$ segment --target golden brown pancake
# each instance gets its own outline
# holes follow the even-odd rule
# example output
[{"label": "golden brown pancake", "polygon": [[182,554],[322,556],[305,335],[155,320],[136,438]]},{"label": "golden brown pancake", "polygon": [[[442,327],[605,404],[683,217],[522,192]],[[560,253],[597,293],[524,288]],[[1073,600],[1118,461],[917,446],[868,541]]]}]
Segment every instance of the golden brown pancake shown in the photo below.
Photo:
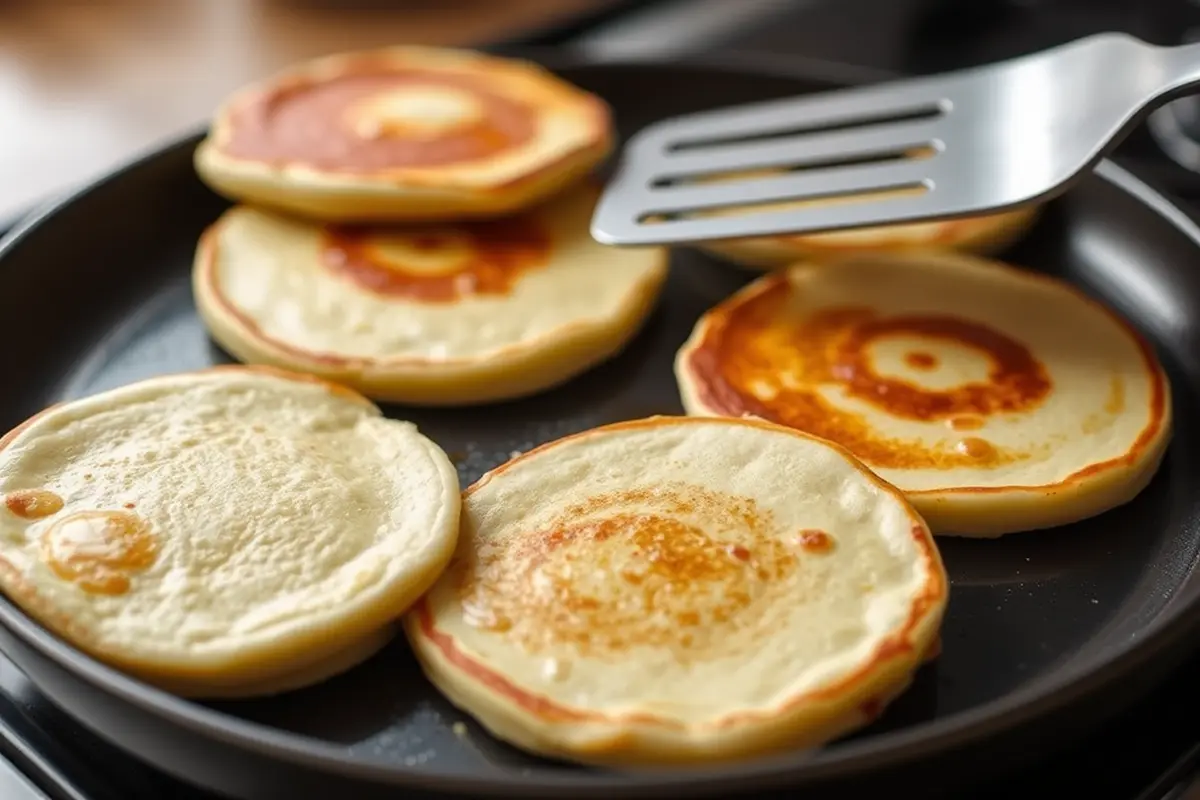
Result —
[{"label": "golden brown pancake", "polygon": [[707,313],[677,356],[676,371],[685,408],[694,415],[755,415],[840,443],[908,496],[937,534],[987,536],[1064,524],[1103,512],[1135,497],[1154,475],[1171,435],[1171,404],[1167,378],[1148,344],[1117,315],[1061,280],[997,263],[951,254],[859,257],[834,263],[801,265],[762,277]]},{"label": "golden brown pancake", "polygon": [[904,689],[923,660],[934,656],[947,594],[946,575],[926,525],[904,497],[839,447],[782,426],[749,420],[658,417],[600,427],[544,445],[491,471],[465,492],[459,543],[452,565],[403,621],[424,672],[443,693],[498,737],[534,753],[613,766],[729,761],[815,745],[871,721]]},{"label": "golden brown pancake", "polygon": [[199,310],[215,340],[242,361],[303,371],[351,386],[376,399],[427,405],[465,405],[523,396],[557,385],[615,354],[630,340],[656,302],[668,271],[664,248],[610,248],[594,241],[587,230],[597,191],[585,185],[522,215],[496,220],[383,228],[316,225],[242,205],[227,212],[202,238],[194,267],[194,291]]},{"label": "golden brown pancake", "polygon": [[610,150],[613,136],[607,107],[599,98],[567,83],[534,64],[467,51],[417,47],[394,48],[326,57],[296,66],[237,92],[219,108],[210,134],[196,151],[196,169],[204,181],[226,197],[330,221],[404,221],[496,216],[524,209],[587,174]]}]

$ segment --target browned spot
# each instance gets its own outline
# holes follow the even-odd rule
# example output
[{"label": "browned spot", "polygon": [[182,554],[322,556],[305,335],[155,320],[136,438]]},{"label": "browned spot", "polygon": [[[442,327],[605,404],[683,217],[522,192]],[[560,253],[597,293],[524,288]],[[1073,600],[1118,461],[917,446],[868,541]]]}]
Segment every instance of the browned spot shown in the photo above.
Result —
[{"label": "browned spot", "polygon": [[750,558],[750,551],[744,547],[739,545],[735,545],[727,548],[727,551],[735,558],[741,561],[748,561]]},{"label": "browned spot", "polygon": [[129,590],[132,575],[146,569],[153,564],[157,554],[156,542],[144,520],[130,513],[122,511],[92,511],[74,513],[52,523],[43,536],[43,557],[58,577],[75,583],[87,592],[110,595],[122,594]]},{"label": "browned spot", "polygon": [[860,710],[867,721],[873,721],[882,715],[885,705],[883,701],[879,698],[871,698],[860,704]]},{"label": "browned spot", "polygon": [[122,506],[126,509],[134,509],[136,506],[136,504],[132,502],[127,502]]},{"label": "browned spot", "polygon": [[8,493],[5,497],[5,506],[14,515],[27,519],[37,519],[47,517],[57,513],[62,510],[64,503],[63,499],[53,492],[42,489],[26,489]]},{"label": "browned spot", "polygon": [[1110,383],[1110,390],[1104,405],[1104,411],[1112,415],[1120,414],[1125,408],[1125,389],[1123,379],[1119,376],[1113,376]]},{"label": "browned spot", "polygon": [[556,520],[538,531],[489,547],[460,575],[459,590],[467,622],[497,632],[497,623],[505,623],[507,635],[531,653],[567,646],[595,658],[619,658],[632,646],[667,648],[681,660],[698,658],[723,645],[730,630],[752,631],[767,606],[789,591],[794,601],[802,600],[796,592],[819,591],[823,580],[818,574],[799,589],[796,580],[798,562],[793,551],[774,535],[772,517],[749,499],[722,495],[698,487],[679,485],[659,489],[615,492],[564,510]]},{"label": "browned spot", "polygon": [[996,455],[996,449],[989,441],[976,437],[966,437],[955,444],[955,451],[978,461],[984,461],[994,459]]},{"label": "browned spot", "polygon": [[923,351],[912,351],[905,354],[905,362],[911,367],[915,369],[927,371],[932,370],[937,367],[939,362],[936,356],[930,353]]},{"label": "browned spot", "polygon": [[947,420],[947,424],[951,429],[956,431],[977,430],[983,427],[984,421],[982,418],[973,416],[956,416]]},{"label": "browned spot", "polygon": [[[711,312],[704,339],[689,357],[689,367],[708,407],[727,416],[755,415],[840,443],[871,466],[902,469],[979,466],[979,459],[957,451],[948,443],[929,444],[892,438],[875,430],[861,415],[835,407],[818,390],[833,387],[894,417],[913,420],[942,420],[1026,411],[1038,407],[1051,392],[1050,376],[1025,346],[998,331],[966,319],[949,316],[914,315],[883,317],[871,309],[851,307],[829,309],[801,317],[789,308],[790,286],[785,276],[777,276],[758,294]],[[988,379],[939,390],[928,389],[900,379],[880,375],[873,367],[869,354],[873,341],[899,335],[953,342],[980,351],[990,362]],[[1023,454],[997,450],[989,463],[1000,464],[1025,458]],[[766,384],[776,391],[770,400],[759,399],[750,388]]]},{"label": "browned spot", "polygon": [[816,529],[807,529],[801,531],[798,537],[798,541],[801,547],[808,552],[819,553],[826,553],[831,551],[834,546],[834,540],[829,534],[822,530]]},{"label": "browned spot", "polygon": [[[450,302],[470,295],[505,295],[525,271],[542,267],[549,261],[552,239],[531,213],[504,219],[464,222],[435,232],[431,231],[361,227],[330,227],[323,237],[321,260],[327,268],[371,292],[426,302]],[[446,256],[447,262],[443,268],[429,269],[404,260],[404,249]]]},{"label": "browned spot", "polygon": [[[536,112],[526,104],[490,91],[486,81],[466,75],[452,75],[414,69],[401,69],[367,65],[333,78],[295,80],[261,93],[241,105],[230,114],[229,137],[220,146],[227,155],[279,165],[296,164],[348,173],[373,173],[392,169],[437,167],[492,158],[530,142],[536,131]],[[348,112],[356,106],[396,91],[416,87],[466,93],[478,107],[479,115],[460,126],[437,131],[411,129],[382,120],[377,131],[366,133],[356,127]]]}]

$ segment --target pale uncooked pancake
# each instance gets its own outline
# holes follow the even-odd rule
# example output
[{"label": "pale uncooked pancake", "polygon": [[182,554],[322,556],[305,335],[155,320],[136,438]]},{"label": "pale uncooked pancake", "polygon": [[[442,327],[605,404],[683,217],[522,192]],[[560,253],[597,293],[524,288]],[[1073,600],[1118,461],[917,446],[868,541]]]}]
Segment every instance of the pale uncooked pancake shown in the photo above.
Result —
[{"label": "pale uncooked pancake", "polygon": [[706,314],[677,356],[676,371],[684,406],[691,414],[756,415],[841,443],[884,478],[906,493],[937,534],[987,536],[1060,525],[1094,515],[1134,498],[1154,475],[1171,435],[1169,381],[1148,344],[1116,314],[1060,280],[993,262],[952,254],[862,257],[823,265],[802,265],[762,277]]},{"label": "pale uncooked pancake", "polygon": [[342,387],[274,370],[231,367],[151,379],[44,410],[0,441],[0,588],[31,615],[86,652],[140,677],[191,686],[270,686],[359,648],[396,617],[433,582],[453,554],[460,506],[456,474],[445,454],[408,423],[387,420],[368,400]]},{"label": "pale uncooked pancake", "polygon": [[404,619],[405,629],[427,676],[446,696],[500,738],[532,752],[590,763],[634,765],[724,761],[815,745],[868,722],[905,688],[924,657],[933,656],[949,584],[926,525],[904,498],[840,448],[780,426],[748,420],[657,417],[594,429],[542,446],[493,470],[465,492],[459,547],[446,573]]},{"label": "pale uncooked pancake", "polygon": [[[754,269],[773,269],[803,261],[892,252],[905,253],[951,251],[983,255],[996,253],[1013,243],[1031,227],[1041,208],[1031,205],[1009,211],[990,215],[834,231],[814,234],[786,235],[711,241],[699,244],[700,248],[743,267]],[[846,198],[825,198],[817,200],[787,201],[755,206],[751,209],[719,209],[696,212],[692,216],[728,216],[749,211],[774,211],[854,202],[921,193],[922,189],[897,189]],[[698,183],[715,183],[734,179],[767,178],[784,172],[780,170],[752,170],[738,173],[726,173],[699,179]],[[913,152],[914,157],[923,157],[927,150]]]},{"label": "pale uncooked pancake", "polygon": [[227,212],[202,238],[194,267],[194,289],[198,308],[215,340],[241,361],[301,370],[351,386],[376,399],[431,405],[463,405],[523,396],[559,384],[616,353],[636,332],[658,297],[668,270],[664,248],[610,248],[594,241],[587,230],[597,191],[591,185],[573,191],[533,211],[503,220],[381,229],[321,227],[244,206]]},{"label": "pale uncooked pancake", "polygon": [[790,235],[710,242],[701,247],[743,267],[771,269],[810,259],[837,257],[878,252],[955,251],[984,255],[999,252],[1024,234],[1036,217],[1038,208],[1030,207],[993,215],[855,229],[803,235]]},{"label": "pale uncooked pancake", "polygon": [[534,64],[467,51],[414,47],[396,48],[327,57],[299,65],[237,92],[218,110],[210,136],[197,149],[195,161],[199,175],[213,188],[232,199],[279,208],[325,221],[415,220],[495,216],[523,209],[588,173],[611,150],[613,135],[608,108],[599,98],[569,84]]}]

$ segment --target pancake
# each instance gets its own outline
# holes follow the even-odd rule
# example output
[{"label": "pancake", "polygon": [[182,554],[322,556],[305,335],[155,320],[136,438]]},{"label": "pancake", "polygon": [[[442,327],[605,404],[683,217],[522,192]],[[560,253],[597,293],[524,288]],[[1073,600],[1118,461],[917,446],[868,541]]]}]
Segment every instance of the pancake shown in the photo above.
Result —
[{"label": "pancake", "polygon": [[804,260],[881,252],[954,251],[984,255],[998,253],[1012,244],[1026,232],[1036,218],[1039,209],[1032,207],[992,215],[854,229],[811,234],[726,240],[707,243],[700,248],[743,267],[758,269],[773,269]]},{"label": "pancake", "polygon": [[202,236],[193,273],[197,306],[214,339],[240,361],[299,370],[342,383],[380,400],[426,405],[463,405],[519,397],[557,385],[615,354],[633,336],[657,300],[668,270],[664,248],[615,249],[595,242],[587,231],[597,191],[587,185],[528,213],[503,220],[386,228],[318,226],[248,207],[234,207]]},{"label": "pancake", "polygon": [[445,454],[408,423],[387,420],[368,400],[342,387],[273,370],[226,367],[147,380],[47,409],[0,439],[0,588],[26,612],[85,652],[143,679],[211,686],[271,685],[357,647],[398,617],[435,579],[453,554],[460,506],[456,474]]},{"label": "pancake", "polygon": [[370,659],[390,643],[395,638],[396,626],[388,625],[364,636],[331,655],[282,675],[271,678],[238,683],[209,682],[174,679],[161,679],[156,676],[142,677],[144,681],[171,693],[191,699],[204,700],[233,700],[268,697],[295,691],[322,683],[352,669]]},{"label": "pancake", "polygon": [[[1029,229],[1038,216],[1041,206],[1031,205],[996,214],[832,231],[822,233],[757,237],[707,242],[700,245],[701,249],[741,266],[754,269],[772,269],[807,260],[891,252],[955,251],[978,255],[992,255],[1011,245]],[[844,198],[784,202],[755,207],[756,211],[811,207],[910,194],[921,190],[894,190]],[[738,209],[704,212],[708,216],[736,214]],[[747,177],[767,177],[771,172],[757,171],[743,174]]]},{"label": "pancake", "polygon": [[1117,315],[1061,280],[997,263],[953,254],[860,257],[835,263],[800,265],[760,278],[704,315],[676,358],[676,372],[684,406],[692,415],[754,415],[812,433],[845,446],[879,475],[902,490],[938,534],[990,536],[1067,524],[1128,502],[1149,483],[1159,464],[1172,432],[1169,381],[1148,344]]},{"label": "pancake", "polygon": [[872,720],[906,687],[921,661],[936,654],[936,640],[947,597],[947,578],[928,529],[906,500],[840,448],[787,428],[752,420],[658,417],[600,427],[544,445],[494,469],[465,492],[459,546],[449,569],[404,618],[405,631],[427,676],[447,697],[501,739],[534,753],[588,763],[625,766],[726,761],[817,745]]},{"label": "pancake", "polygon": [[497,216],[524,209],[584,176],[611,151],[613,136],[609,110],[600,98],[566,83],[535,64],[453,49],[401,47],[327,57],[298,65],[235,93],[218,110],[210,133],[195,153],[196,170],[207,184],[230,199],[272,207],[326,221],[405,221]]}]

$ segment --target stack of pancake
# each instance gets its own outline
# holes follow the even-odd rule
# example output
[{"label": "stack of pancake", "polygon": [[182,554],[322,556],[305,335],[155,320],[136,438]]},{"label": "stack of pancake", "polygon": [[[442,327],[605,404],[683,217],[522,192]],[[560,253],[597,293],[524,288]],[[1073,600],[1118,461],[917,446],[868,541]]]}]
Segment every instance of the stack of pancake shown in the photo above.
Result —
[{"label": "stack of pancake", "polygon": [[610,113],[603,101],[533,64],[460,51],[408,47],[338,56],[303,64],[238,92],[223,105],[195,159],[198,173],[211,187],[239,203],[204,233],[193,270],[196,302],[215,340],[241,361],[299,370],[350,386],[377,400],[426,405],[469,405],[519,397],[554,386],[617,353],[635,333],[658,298],[667,273],[666,252],[656,248],[621,250],[600,246],[587,232],[598,187],[589,174],[613,147]]},{"label": "stack of pancake", "polygon": [[587,235],[596,188],[587,175],[613,144],[603,101],[530,64],[459,51],[401,48],[305,63],[236,94],[221,109],[195,163],[208,184],[238,202],[201,237],[194,268],[195,301],[215,340],[247,364],[156,378],[48,409],[0,439],[0,587],[29,613],[88,653],[168,691],[196,698],[259,696],[300,688],[349,669],[378,651],[401,626],[430,681],[498,737],[535,753],[613,766],[724,761],[817,745],[874,720],[936,651],[950,586],[933,534],[992,536],[1071,522],[1129,500],[1152,478],[1171,434],[1170,386],[1150,347],[1115,314],[1059,280],[954,251],[998,247],[1028,226],[1036,212],[818,236],[716,243],[709,250],[769,271],[703,315],[674,364],[685,415],[626,421],[576,433],[512,458],[462,492],[446,454],[409,423],[385,418],[373,400],[460,406],[528,395],[566,380],[622,349],[656,302],[667,272],[662,249],[606,249]]}]

